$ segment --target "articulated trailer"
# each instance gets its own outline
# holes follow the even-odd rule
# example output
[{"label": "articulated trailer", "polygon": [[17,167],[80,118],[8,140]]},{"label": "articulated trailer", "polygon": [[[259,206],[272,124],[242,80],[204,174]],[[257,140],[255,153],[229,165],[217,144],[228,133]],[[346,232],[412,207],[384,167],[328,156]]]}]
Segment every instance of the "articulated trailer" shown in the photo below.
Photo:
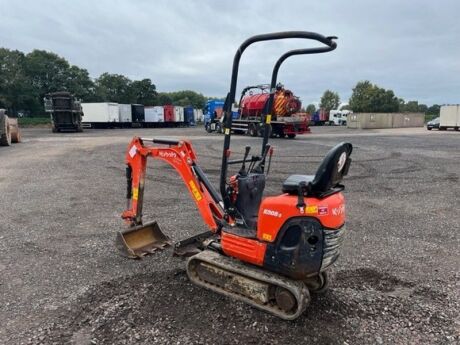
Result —
[{"label": "articulated trailer", "polygon": [[[304,134],[310,132],[307,119],[294,116],[295,117],[282,117],[278,119],[270,121],[271,129],[270,137],[291,138],[295,138],[299,134]],[[232,131],[235,133],[246,134],[255,137],[263,135],[263,119],[259,117],[253,117],[255,118],[234,119],[232,123]]]}]

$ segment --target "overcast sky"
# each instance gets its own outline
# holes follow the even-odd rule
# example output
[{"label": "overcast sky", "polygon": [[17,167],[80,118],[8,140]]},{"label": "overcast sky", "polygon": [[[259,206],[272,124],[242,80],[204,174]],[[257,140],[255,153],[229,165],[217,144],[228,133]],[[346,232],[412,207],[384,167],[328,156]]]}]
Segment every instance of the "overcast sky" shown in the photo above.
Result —
[{"label": "overcast sky", "polygon": [[[337,91],[343,101],[347,101],[355,84],[366,79],[382,87],[392,89],[398,97],[428,104],[460,103],[460,0],[427,1],[423,0],[295,1],[252,0],[248,1],[216,1],[92,0],[64,1],[38,0],[0,0],[0,46],[27,52],[37,48],[52,51],[66,58],[70,63],[87,69],[93,78],[104,72],[123,74],[133,79],[151,78],[160,92],[191,89],[209,96],[223,96],[228,92],[232,60],[236,49],[247,37],[257,34],[278,31],[303,30],[338,36],[336,51],[320,55],[291,57],[280,69],[279,80],[300,97],[305,105],[318,100],[326,88]],[[285,42],[254,44],[242,56],[239,89],[247,85],[269,82],[272,67],[277,58],[287,50],[306,47],[305,41],[289,40]]]}]

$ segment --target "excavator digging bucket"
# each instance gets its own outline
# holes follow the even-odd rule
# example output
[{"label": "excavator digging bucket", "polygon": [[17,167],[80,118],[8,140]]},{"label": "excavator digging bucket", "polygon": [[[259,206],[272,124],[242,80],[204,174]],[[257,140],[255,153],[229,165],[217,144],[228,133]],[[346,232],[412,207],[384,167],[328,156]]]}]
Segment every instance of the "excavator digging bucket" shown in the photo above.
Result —
[{"label": "excavator digging bucket", "polygon": [[130,229],[117,233],[116,241],[116,245],[120,253],[125,257],[136,259],[152,253],[158,250],[162,250],[166,247],[171,245],[172,243],[171,239],[165,235],[164,235],[156,221],[147,224],[136,226]]}]

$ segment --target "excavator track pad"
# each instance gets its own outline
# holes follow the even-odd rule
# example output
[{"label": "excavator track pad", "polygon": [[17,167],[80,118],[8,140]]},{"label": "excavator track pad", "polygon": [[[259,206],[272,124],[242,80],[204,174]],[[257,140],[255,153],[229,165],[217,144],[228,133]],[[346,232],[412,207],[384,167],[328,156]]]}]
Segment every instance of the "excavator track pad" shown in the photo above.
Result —
[{"label": "excavator track pad", "polygon": [[172,244],[171,239],[165,235],[164,235],[156,221],[142,225],[136,226],[124,231],[118,232],[116,238],[116,247],[123,256],[134,259],[141,258],[158,250],[162,250]]},{"label": "excavator track pad", "polygon": [[188,259],[186,268],[189,279],[197,285],[241,301],[286,320],[293,320],[300,316],[305,310],[310,301],[309,290],[303,282],[290,279],[274,273],[265,271],[257,267],[248,265],[210,250],[204,250]]}]

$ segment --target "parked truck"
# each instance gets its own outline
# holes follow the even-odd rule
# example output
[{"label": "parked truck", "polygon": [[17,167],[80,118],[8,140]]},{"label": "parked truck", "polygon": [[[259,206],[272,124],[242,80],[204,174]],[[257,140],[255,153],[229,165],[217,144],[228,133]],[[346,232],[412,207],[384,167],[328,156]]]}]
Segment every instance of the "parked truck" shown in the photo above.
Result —
[{"label": "parked truck", "polygon": [[[276,88],[273,107],[269,112],[266,108],[270,92],[268,85],[247,86],[242,92],[240,99],[238,112],[233,112],[232,131],[236,133],[247,134],[255,137],[263,135],[263,114],[267,114],[271,115],[271,137],[286,137],[293,138],[298,134],[302,134],[310,132],[307,119],[303,116],[297,116],[296,113],[301,109],[301,101],[289,90],[279,83]],[[217,131],[221,130],[222,124],[216,123]]]},{"label": "parked truck", "polygon": [[0,109],[0,146],[9,146],[13,143],[19,143],[21,140],[21,134],[18,126],[18,122],[16,118],[10,118],[7,114],[5,109]]},{"label": "parked truck", "polygon": [[449,128],[453,128],[453,129],[458,131],[460,128],[460,105],[456,104],[458,105],[445,105],[441,106],[440,111],[440,117],[439,130],[445,130]]},{"label": "parked truck", "polygon": [[329,116],[328,112],[324,109],[320,109],[311,114],[310,125],[313,126],[321,126],[326,124],[329,123]]},{"label": "parked truck", "polygon": [[204,109],[203,110],[204,120],[204,124],[205,130],[209,133],[215,131],[220,133],[222,129],[222,125],[221,120],[223,112],[224,101],[220,100],[208,100]]},{"label": "parked truck", "polygon": [[347,121],[348,115],[352,112],[348,110],[330,110],[329,113],[329,125],[334,125],[345,126],[347,125]]},{"label": "parked truck", "polygon": [[53,132],[68,131],[82,132],[82,120],[83,114],[81,102],[70,93],[65,91],[61,92],[48,93],[44,98],[44,107],[46,112],[50,114]]}]

